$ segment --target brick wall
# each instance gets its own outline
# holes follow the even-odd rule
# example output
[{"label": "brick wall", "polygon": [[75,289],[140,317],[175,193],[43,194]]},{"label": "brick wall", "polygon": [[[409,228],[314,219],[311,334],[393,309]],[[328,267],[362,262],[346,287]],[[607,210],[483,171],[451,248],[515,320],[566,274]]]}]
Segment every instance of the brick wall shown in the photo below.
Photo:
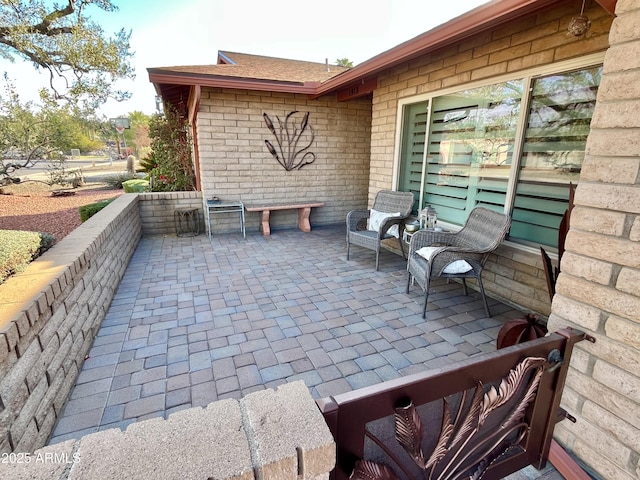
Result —
[{"label": "brick wall", "polygon": [[[312,100],[303,95],[203,88],[197,120],[199,157],[203,192],[207,199],[214,195],[222,199],[241,200],[246,204],[268,202],[314,200],[325,202],[325,207],[311,210],[311,225],[343,223],[349,210],[366,206],[369,177],[371,102],[367,99],[338,103],[333,95]],[[297,127],[304,112],[310,112],[309,124],[315,132],[315,139],[308,151],[316,154],[316,159],[312,164],[288,172],[277,163],[266,147],[265,139],[275,144],[274,137],[265,124],[263,113],[267,113],[277,127],[276,116],[283,120],[291,111],[299,111]],[[297,227],[297,211],[278,211],[271,214],[271,227]],[[219,214],[216,218],[216,227],[221,231],[235,231],[237,227],[237,214]],[[246,214],[247,231],[257,230],[259,226],[259,212]]]},{"label": "brick wall", "polygon": [[[392,188],[398,106],[398,100],[426,93],[521,70],[607,50],[608,34],[612,19],[595,1],[588,2],[585,12],[593,23],[587,38],[578,38],[567,35],[567,26],[570,19],[579,12],[583,3],[579,0],[561,2],[554,2],[552,9],[516,20],[504,27],[470,37],[463,41],[400,65],[379,78],[379,85],[374,93],[372,115],[371,164],[368,196],[370,205],[379,189]],[[506,302],[547,316],[551,309],[540,253],[532,249],[502,246],[488,263],[483,278],[488,293]]]},{"label": "brick wall", "polygon": [[146,193],[138,195],[139,201],[140,218],[142,233],[144,235],[171,234],[176,234],[175,217],[175,213],[176,209],[187,208],[194,208],[198,209],[200,232],[206,232],[205,225],[202,196],[201,192],[161,192],[157,193]]},{"label": "brick wall", "polygon": [[45,444],[74,384],[83,362],[142,234],[176,234],[173,211],[182,207],[198,208],[204,233],[201,192],[124,194],[29,265],[23,273],[12,277],[0,286],[0,452],[22,451],[29,452]]},{"label": "brick wall", "polygon": [[596,337],[596,344],[580,343],[575,351],[563,398],[564,405],[577,419],[577,423],[563,422],[556,427],[556,435],[560,442],[585,462],[602,478],[620,480],[640,479],[640,161],[640,58],[640,2],[631,0],[618,0],[610,37],[611,46],[605,58],[603,75],[587,145],[586,157],[577,189],[565,254],[549,321],[551,329],[571,325]]},{"label": "brick wall", "polygon": [[75,382],[76,378],[140,237],[140,225],[136,195],[123,195],[54,246],[31,264],[23,273],[10,278],[0,286],[0,452],[29,452],[45,444]]}]

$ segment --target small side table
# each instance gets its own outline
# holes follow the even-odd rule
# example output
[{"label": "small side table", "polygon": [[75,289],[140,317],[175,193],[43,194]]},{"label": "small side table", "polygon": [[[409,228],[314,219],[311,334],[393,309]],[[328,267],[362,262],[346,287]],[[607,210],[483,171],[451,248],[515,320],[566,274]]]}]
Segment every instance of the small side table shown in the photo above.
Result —
[{"label": "small side table", "polygon": [[205,200],[206,209],[206,216],[209,239],[211,239],[212,232],[211,223],[211,214],[232,213],[239,213],[240,221],[240,230],[243,235],[243,238],[246,238],[244,211],[244,205],[242,201],[223,201]]},{"label": "small side table", "polygon": [[174,211],[174,221],[177,237],[188,237],[197,236],[200,232],[199,212],[197,208],[179,208]]}]

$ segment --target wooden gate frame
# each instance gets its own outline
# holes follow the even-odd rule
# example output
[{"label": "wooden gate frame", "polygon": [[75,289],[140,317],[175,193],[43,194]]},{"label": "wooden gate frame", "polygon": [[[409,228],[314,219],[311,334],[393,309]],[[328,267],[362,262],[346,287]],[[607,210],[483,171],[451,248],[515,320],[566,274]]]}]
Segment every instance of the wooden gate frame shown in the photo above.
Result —
[{"label": "wooden gate frame", "polygon": [[[396,438],[408,455],[402,456],[404,461],[424,467],[427,459],[410,446],[405,433],[399,433],[398,421],[402,429],[401,407],[409,399],[415,407],[445,398],[466,390],[482,390],[484,385],[501,384],[501,388],[491,388],[483,392],[485,400],[479,399],[481,406],[496,399],[502,390],[509,391],[509,385],[527,363],[533,365],[529,370],[530,383],[537,382],[537,387],[527,387],[523,379],[524,396],[532,394],[523,409],[522,434],[509,456],[494,452],[457,471],[443,474],[441,478],[469,478],[500,479],[529,465],[541,469],[546,465],[555,424],[565,418],[573,419],[559,406],[574,344],[583,340],[596,341],[579,330],[567,328],[542,338],[481,355],[434,370],[389,381],[332,397],[316,400],[334,437],[337,447],[337,464],[331,475],[332,480],[362,479],[375,480],[390,480],[396,478],[411,478],[395,459],[386,466],[367,461],[364,457],[366,426],[370,422],[390,416],[395,418]],[[408,430],[415,430],[415,421],[409,420]],[[429,460],[437,456],[434,450]],[[424,478],[433,478],[425,473]]]}]

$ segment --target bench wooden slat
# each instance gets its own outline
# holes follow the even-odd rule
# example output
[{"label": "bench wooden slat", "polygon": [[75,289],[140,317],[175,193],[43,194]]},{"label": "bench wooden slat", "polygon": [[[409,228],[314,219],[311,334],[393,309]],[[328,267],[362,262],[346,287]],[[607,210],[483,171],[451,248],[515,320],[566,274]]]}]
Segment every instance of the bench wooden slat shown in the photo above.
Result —
[{"label": "bench wooden slat", "polygon": [[275,203],[259,205],[248,205],[244,208],[249,212],[262,212],[261,217],[261,226],[264,236],[270,235],[270,223],[269,225],[270,213],[273,210],[281,210],[298,209],[298,226],[301,231],[305,232],[309,232],[311,229],[309,221],[309,216],[312,208],[325,206],[323,202],[306,202],[304,203]]},{"label": "bench wooden slat", "polygon": [[321,202],[311,202],[307,203],[283,203],[271,204],[253,205],[249,205],[245,206],[246,210],[250,212],[260,211],[267,210],[280,210],[293,209],[306,208],[323,207],[325,203]]}]

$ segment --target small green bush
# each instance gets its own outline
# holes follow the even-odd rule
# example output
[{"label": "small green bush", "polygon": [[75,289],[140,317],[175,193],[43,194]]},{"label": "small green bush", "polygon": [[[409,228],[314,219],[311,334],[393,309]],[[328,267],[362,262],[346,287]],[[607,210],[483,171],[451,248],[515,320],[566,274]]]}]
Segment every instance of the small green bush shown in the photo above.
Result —
[{"label": "small green bush", "polygon": [[104,208],[116,198],[110,199],[86,205],[79,207],[79,210],[81,221],[84,222],[90,218]]},{"label": "small green bush", "polygon": [[123,182],[123,186],[125,193],[140,193],[149,191],[149,181],[141,179],[134,179]]},{"label": "small green bush", "polygon": [[3,283],[11,274],[22,272],[31,261],[41,255],[55,243],[55,239],[52,235],[45,233],[22,231],[0,230],[0,283]]}]

